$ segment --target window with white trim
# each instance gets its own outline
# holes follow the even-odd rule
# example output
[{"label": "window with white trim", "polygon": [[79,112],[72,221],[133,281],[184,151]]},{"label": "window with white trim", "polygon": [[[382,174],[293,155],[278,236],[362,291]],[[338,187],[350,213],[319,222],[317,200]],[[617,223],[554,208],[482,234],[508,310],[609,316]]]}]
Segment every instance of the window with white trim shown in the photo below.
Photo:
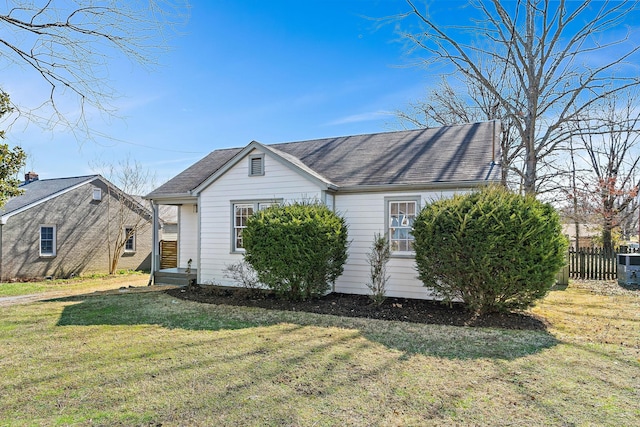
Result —
[{"label": "window with white trim", "polygon": [[56,225],[40,225],[40,248],[39,252],[40,256],[47,257],[52,257],[56,255]]},{"label": "window with white trim", "polygon": [[127,227],[126,229],[125,227],[125,252],[135,252],[135,245],[136,241],[135,237],[135,229],[131,227]]},{"label": "window with white trim", "polygon": [[232,252],[244,252],[244,248],[242,236],[242,232],[246,227],[247,221],[253,213],[279,203],[279,201],[269,200],[271,201],[251,201],[232,204],[233,217],[232,220],[232,243],[231,248]]},{"label": "window with white trim", "polygon": [[102,199],[102,190],[99,188],[94,188],[93,191],[93,200],[96,201],[101,201]]},{"label": "window with white trim", "polygon": [[386,203],[387,217],[387,228],[390,247],[392,253],[399,255],[405,254],[409,255],[413,255],[414,251],[413,243],[415,238],[412,233],[412,229],[415,218],[419,208],[418,204],[418,200],[404,199],[387,199]]}]

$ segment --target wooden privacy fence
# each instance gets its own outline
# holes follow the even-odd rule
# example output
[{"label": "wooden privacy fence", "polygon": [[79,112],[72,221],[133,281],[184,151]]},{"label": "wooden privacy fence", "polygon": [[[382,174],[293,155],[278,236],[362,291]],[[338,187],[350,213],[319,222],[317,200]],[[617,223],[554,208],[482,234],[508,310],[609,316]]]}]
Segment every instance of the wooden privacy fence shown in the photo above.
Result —
[{"label": "wooden privacy fence", "polygon": [[175,268],[177,267],[177,241],[169,241],[162,240],[160,243],[160,269]]},{"label": "wooden privacy fence", "polygon": [[577,248],[569,247],[568,257],[569,277],[575,279],[600,280],[612,280],[617,279],[617,254],[622,253],[637,252],[637,250],[630,250],[626,247],[621,247],[613,251],[608,251],[603,248]]}]

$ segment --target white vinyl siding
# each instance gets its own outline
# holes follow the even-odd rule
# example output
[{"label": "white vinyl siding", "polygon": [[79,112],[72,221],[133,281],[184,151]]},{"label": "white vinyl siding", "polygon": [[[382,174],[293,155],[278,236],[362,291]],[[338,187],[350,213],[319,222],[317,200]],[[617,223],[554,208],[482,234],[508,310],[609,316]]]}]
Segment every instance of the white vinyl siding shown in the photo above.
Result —
[{"label": "white vinyl siding", "polygon": [[188,204],[180,206],[178,223],[179,227],[178,234],[178,267],[183,268],[187,268],[188,260],[192,258],[192,264],[195,268],[197,264],[198,254],[198,220],[197,205]]},{"label": "white vinyl siding", "polygon": [[[199,283],[215,283],[232,286],[236,284],[223,277],[223,269],[227,266],[242,260],[243,251],[234,251],[234,213],[233,204],[250,204],[259,203],[261,207],[270,202],[281,202],[285,203],[306,200],[321,200],[321,188],[315,183],[273,158],[267,153],[261,153],[254,151],[234,165],[208,187],[200,193],[200,262],[198,270]],[[264,156],[264,170],[269,172],[259,178],[247,175],[247,164],[249,156]]]},{"label": "white vinyl siding", "polygon": [[[337,280],[335,286],[335,292],[358,294],[369,294],[370,292],[366,285],[370,278],[370,267],[367,258],[376,233],[385,233],[388,226],[387,211],[388,202],[392,200],[419,201],[418,206],[423,207],[424,203],[442,197],[451,197],[454,192],[424,192],[414,193],[372,192],[357,194],[336,194],[335,200],[336,212],[344,216],[348,224],[349,240],[349,256],[344,268],[344,273]],[[394,256],[387,265],[390,278],[387,287],[387,296],[414,298],[433,298],[429,289],[424,287],[418,278],[413,256]]]}]

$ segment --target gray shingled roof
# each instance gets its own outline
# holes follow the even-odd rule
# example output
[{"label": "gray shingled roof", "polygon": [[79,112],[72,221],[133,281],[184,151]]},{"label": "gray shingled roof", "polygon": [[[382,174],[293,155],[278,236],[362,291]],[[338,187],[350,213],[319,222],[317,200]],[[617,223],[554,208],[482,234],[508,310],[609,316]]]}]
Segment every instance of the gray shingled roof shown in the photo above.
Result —
[{"label": "gray shingled roof", "polygon": [[205,157],[150,193],[144,198],[152,198],[155,196],[185,194],[199,185],[224,165],[243,149],[241,148],[223,149],[214,151]]},{"label": "gray shingled roof", "polygon": [[25,192],[21,195],[10,199],[0,211],[0,215],[4,215],[16,211],[60,192],[74,186],[99,177],[99,175],[91,175],[87,176],[40,180],[22,184],[20,188]]},{"label": "gray shingled roof", "polygon": [[[496,121],[425,129],[359,135],[275,144],[266,146],[295,157],[303,164],[339,187],[427,184],[479,181],[497,179],[499,175],[498,167],[494,163],[494,139],[499,125]],[[185,194],[197,187],[234,157],[242,148],[214,151],[145,197],[149,198]]]}]

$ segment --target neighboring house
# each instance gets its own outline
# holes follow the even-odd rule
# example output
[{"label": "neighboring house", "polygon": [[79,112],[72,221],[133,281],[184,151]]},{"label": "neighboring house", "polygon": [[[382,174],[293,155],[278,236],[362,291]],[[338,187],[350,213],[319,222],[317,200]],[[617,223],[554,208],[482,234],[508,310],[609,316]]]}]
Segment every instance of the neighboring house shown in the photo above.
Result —
[{"label": "neighboring house", "polygon": [[[268,145],[254,141],[242,148],[216,150],[146,196],[152,201],[156,213],[158,205],[178,205],[178,266],[184,270],[192,259],[192,272],[201,284],[211,283],[233,285],[223,274],[224,267],[243,260],[242,231],[248,217],[254,212],[272,204],[306,200],[319,200],[344,217],[348,224],[350,247],[343,274],[336,281],[334,291],[345,293],[368,294],[367,282],[371,271],[366,257],[376,233],[386,233],[390,238],[393,256],[388,265],[390,280],[387,287],[387,296],[430,298],[429,292],[416,277],[411,228],[415,216],[426,202],[500,181],[499,165],[495,163],[498,153],[499,121],[437,128],[341,137]],[[161,271],[155,274],[157,284],[169,279]],[[158,257],[154,254],[154,270],[158,270]]]},{"label": "neighboring house", "polygon": [[178,233],[178,206],[173,206],[164,205],[159,207],[160,229],[159,239],[162,241],[177,241]]},{"label": "neighboring house", "polygon": [[136,230],[127,240],[117,269],[151,270],[152,211],[143,207],[99,175],[40,180],[35,173],[28,173],[20,188],[25,192],[21,195],[10,199],[0,211],[0,280],[7,280],[19,278],[66,277],[86,273],[107,273],[109,269],[109,255],[113,240],[118,231]]},{"label": "neighboring house", "polygon": [[596,242],[600,239],[601,241],[602,226],[598,224],[588,223],[578,223],[578,234],[576,231],[576,224],[573,222],[564,222],[562,225],[562,232],[569,241],[569,246],[574,248],[578,246],[576,237],[579,233],[579,247],[583,248],[586,247],[592,247],[597,246]]},{"label": "neighboring house", "polygon": [[[158,217],[159,215],[159,241],[177,241],[177,237],[178,227],[177,223],[178,215],[178,207],[176,206],[163,205],[159,207]],[[136,195],[132,198],[140,204],[145,207],[151,212],[151,203],[142,196]]]},{"label": "neighboring house", "polygon": [[178,264],[177,259],[178,215],[178,206],[163,205],[158,207],[158,214],[160,221],[159,240],[160,264],[160,268],[164,269],[169,268],[175,268]]}]

